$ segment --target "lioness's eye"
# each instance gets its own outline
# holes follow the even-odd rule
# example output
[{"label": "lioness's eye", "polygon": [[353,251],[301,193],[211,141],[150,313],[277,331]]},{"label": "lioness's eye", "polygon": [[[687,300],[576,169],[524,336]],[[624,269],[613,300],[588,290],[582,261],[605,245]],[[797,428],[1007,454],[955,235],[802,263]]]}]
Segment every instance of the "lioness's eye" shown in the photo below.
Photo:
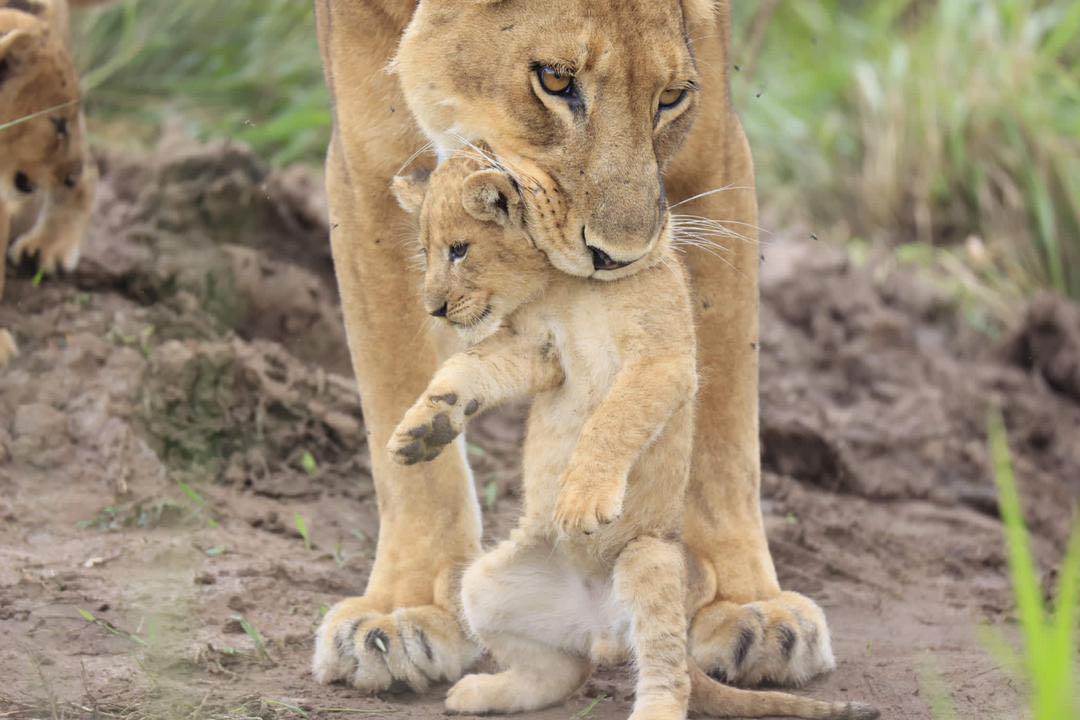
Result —
[{"label": "lioness's eye", "polygon": [[660,96],[659,101],[659,105],[661,109],[668,109],[676,106],[683,101],[687,94],[686,89],[680,88],[673,88],[664,91]]},{"label": "lioness's eye", "polygon": [[455,243],[449,247],[449,259],[454,262],[460,261],[466,257],[470,246],[466,243]]},{"label": "lioness's eye", "polygon": [[571,92],[573,87],[573,75],[562,73],[557,69],[550,66],[539,66],[536,71],[538,76],[539,82],[546,92],[553,95],[565,95]]}]

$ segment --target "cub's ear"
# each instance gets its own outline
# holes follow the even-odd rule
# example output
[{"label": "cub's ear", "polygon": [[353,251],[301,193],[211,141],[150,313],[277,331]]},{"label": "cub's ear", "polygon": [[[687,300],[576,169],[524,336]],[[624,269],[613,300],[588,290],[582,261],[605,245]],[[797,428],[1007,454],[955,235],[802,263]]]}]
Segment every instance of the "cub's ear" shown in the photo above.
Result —
[{"label": "cub's ear", "polygon": [[513,226],[520,226],[522,218],[522,203],[515,183],[508,175],[497,170],[483,170],[466,177],[463,193],[463,205],[468,213],[479,220],[487,222],[496,222],[504,227]]},{"label": "cub's ear", "polygon": [[0,31],[0,85],[9,78],[9,74],[15,65],[19,62],[20,56],[30,49],[35,39],[36,35],[25,30],[17,29],[4,33]]},{"label": "cub's ear", "polygon": [[393,180],[391,186],[392,191],[398,203],[402,209],[411,214],[415,215],[419,214],[429,185],[430,177],[430,171],[419,171],[408,176],[396,176]]}]

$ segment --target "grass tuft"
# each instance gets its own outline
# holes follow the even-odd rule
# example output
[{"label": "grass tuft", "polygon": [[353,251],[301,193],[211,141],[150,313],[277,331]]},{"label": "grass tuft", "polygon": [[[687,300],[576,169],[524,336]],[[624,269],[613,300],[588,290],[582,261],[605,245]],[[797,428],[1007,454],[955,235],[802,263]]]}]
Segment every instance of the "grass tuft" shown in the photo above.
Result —
[{"label": "grass tuft", "polygon": [[1020,667],[1030,688],[1031,716],[1034,720],[1056,720],[1080,716],[1075,691],[1079,677],[1077,663],[1076,639],[1080,591],[1080,526],[1074,529],[1062,565],[1054,609],[1045,605],[1015,480],[1004,421],[1000,413],[994,412],[989,419],[989,438],[994,474],[998,489],[1010,572],[1024,644],[1024,653],[1019,663],[1010,658],[1011,649],[1002,638],[995,638],[991,648],[1006,666]]}]

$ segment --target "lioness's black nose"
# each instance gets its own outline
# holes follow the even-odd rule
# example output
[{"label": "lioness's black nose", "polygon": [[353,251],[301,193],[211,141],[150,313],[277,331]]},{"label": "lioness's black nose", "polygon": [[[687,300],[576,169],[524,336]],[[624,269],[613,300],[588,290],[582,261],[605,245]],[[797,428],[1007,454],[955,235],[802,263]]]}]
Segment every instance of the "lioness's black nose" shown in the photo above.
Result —
[{"label": "lioness's black nose", "polygon": [[447,316],[448,304],[444,302],[442,306],[436,310],[430,312],[430,316],[444,318]]},{"label": "lioness's black nose", "polygon": [[626,262],[620,262],[616,261],[603,251],[593,246],[587,246],[591,253],[594,269],[598,271],[603,270],[615,270],[624,267],[632,263]]}]

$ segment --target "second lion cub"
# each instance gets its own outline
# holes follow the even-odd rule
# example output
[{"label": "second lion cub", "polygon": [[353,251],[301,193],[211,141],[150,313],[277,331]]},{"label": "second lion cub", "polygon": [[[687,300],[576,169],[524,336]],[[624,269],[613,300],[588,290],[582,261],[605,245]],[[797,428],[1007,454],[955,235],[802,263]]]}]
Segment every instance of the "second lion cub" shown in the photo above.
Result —
[{"label": "second lion cub", "polygon": [[811,718],[874,718],[877,712],[861,704],[820,702],[782,693],[738,690],[709,679],[687,656],[687,608],[697,607],[680,536],[690,462],[697,381],[693,319],[686,280],[665,233],[634,275],[610,282],[568,276],[552,268],[527,233],[529,206],[511,177],[466,157],[452,157],[425,179],[396,178],[394,190],[403,208],[418,215],[426,265],[423,299],[429,312],[458,328],[470,347],[446,360],[393,435],[388,449],[398,461],[410,464],[434,459],[476,413],[516,398],[533,397],[524,452],[524,514],[510,538],[476,560],[463,576],[461,601],[470,629],[503,669],[500,673],[467,675],[448,692],[447,709],[461,714],[510,713],[537,709],[564,700],[588,677],[594,663],[631,655],[638,672],[633,720],[683,720],[689,709],[724,716],[797,716]]}]

